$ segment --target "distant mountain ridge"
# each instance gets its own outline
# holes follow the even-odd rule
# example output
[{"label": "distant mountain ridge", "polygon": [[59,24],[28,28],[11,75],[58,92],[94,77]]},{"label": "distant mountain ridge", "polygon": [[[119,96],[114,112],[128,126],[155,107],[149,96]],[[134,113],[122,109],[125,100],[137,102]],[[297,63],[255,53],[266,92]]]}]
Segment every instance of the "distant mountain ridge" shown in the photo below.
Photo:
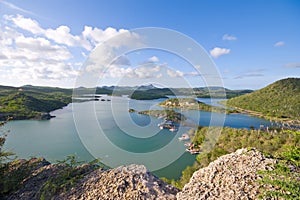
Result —
[{"label": "distant mountain ridge", "polygon": [[300,120],[300,78],[287,78],[275,82],[271,84],[266,87],[248,94],[247,94],[230,99],[227,101],[227,105],[233,107],[249,110],[261,113],[265,116],[269,117],[286,118]]},{"label": "distant mountain ridge", "polygon": [[252,92],[248,90],[230,90],[225,88],[219,87],[183,88],[159,88],[151,84],[147,85],[135,86],[107,86],[92,88],[79,87],[73,90],[64,88],[39,86],[25,85],[20,87],[4,86],[0,86],[0,120],[5,120],[9,117],[13,117],[13,119],[49,119],[50,117],[49,112],[63,107],[72,102],[72,97],[81,97],[85,95],[97,94],[98,95],[104,94],[118,96],[127,95],[129,98],[139,100],[150,100],[162,98],[168,98],[168,96],[176,96],[180,95],[185,96],[189,96],[193,95],[197,97],[208,98],[212,97],[215,98],[225,98],[224,90],[227,96],[231,97],[240,95],[245,93]]}]

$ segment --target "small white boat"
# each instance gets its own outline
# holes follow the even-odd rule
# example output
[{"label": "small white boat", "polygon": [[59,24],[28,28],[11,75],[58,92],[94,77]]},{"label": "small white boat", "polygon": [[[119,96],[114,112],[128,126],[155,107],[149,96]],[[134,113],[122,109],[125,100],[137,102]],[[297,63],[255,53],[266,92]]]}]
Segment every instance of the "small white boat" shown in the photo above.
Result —
[{"label": "small white boat", "polygon": [[191,146],[191,143],[187,142],[183,145],[187,147]]},{"label": "small white boat", "polygon": [[188,148],[184,151],[186,151],[192,154],[198,154],[202,152],[200,150],[190,149],[192,148]]},{"label": "small white boat", "polygon": [[184,133],[181,137],[177,138],[180,140],[178,141],[183,141],[191,139],[190,138],[188,134]]},{"label": "small white boat", "polygon": [[173,127],[168,130],[172,132],[174,132],[178,130],[174,127]]}]

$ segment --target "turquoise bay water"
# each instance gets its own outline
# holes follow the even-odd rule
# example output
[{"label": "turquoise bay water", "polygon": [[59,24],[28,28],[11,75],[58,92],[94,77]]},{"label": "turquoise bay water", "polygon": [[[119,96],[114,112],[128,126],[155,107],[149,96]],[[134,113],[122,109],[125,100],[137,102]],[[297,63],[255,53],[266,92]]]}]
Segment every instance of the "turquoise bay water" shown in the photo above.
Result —
[{"label": "turquoise bay water", "polygon": [[[106,164],[113,167],[125,164],[135,163],[144,164],[158,176],[162,176],[170,178],[178,178],[185,167],[194,163],[195,156],[185,152],[184,143],[177,140],[180,135],[188,131],[188,127],[180,127],[178,132],[171,132],[167,130],[160,130],[157,125],[163,120],[143,115],[128,112],[128,108],[132,108],[138,111],[152,109],[163,109],[156,105],[164,99],[144,101],[132,100],[126,98],[116,97],[105,97],[105,99],[111,99],[111,101],[105,101],[78,103],[70,104],[63,109],[52,112],[56,117],[48,121],[36,121],[32,120],[12,121],[6,125],[6,129],[10,130],[5,147],[7,150],[15,152],[18,158],[43,157],[52,162],[65,159],[67,155],[77,154],[79,160],[90,161],[97,157]],[[239,128],[248,128],[251,126],[258,127],[262,124],[269,125],[268,121],[258,118],[242,114],[232,114],[226,115],[224,126]],[[203,126],[208,126],[211,121],[212,114],[208,112],[190,111],[184,111],[183,113],[191,122],[198,123]],[[214,114],[215,121],[218,125],[218,118],[222,119],[224,114]],[[208,99],[198,99],[207,103],[215,104],[216,101],[208,102]]]}]

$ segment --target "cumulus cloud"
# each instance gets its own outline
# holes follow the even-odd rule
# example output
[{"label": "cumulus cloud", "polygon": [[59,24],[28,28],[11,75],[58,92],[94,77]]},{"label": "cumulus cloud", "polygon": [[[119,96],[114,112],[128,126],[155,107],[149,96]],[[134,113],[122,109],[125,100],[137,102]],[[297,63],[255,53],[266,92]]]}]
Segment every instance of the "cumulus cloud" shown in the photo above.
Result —
[{"label": "cumulus cloud", "polygon": [[173,70],[167,69],[167,73],[171,78],[182,77],[184,76],[184,73],[178,70]]},{"label": "cumulus cloud", "polygon": [[80,36],[75,36],[70,33],[70,28],[67,26],[59,26],[58,28],[54,29],[48,29],[43,32],[43,33],[47,38],[52,40],[57,43],[62,44],[64,44],[68,46],[81,46],[87,49],[90,49],[91,47],[89,43],[81,38]]},{"label": "cumulus cloud", "polygon": [[274,46],[275,47],[280,47],[285,45],[285,42],[281,41],[279,41],[275,43]]},{"label": "cumulus cloud", "polygon": [[111,27],[109,27],[104,30],[100,29],[95,27],[95,28],[89,26],[85,26],[84,29],[84,31],[82,33],[83,38],[91,43],[91,45],[95,46],[105,41],[119,33],[123,33],[127,31],[123,29],[121,29],[119,31]]},{"label": "cumulus cloud", "polygon": [[146,66],[136,67],[138,68],[134,69],[134,72],[137,78],[143,78],[141,79],[150,78],[156,77],[158,72],[160,72],[161,68],[161,66],[159,65],[154,66],[148,65],[150,66]]},{"label": "cumulus cloud", "polygon": [[[15,20],[17,20],[14,25],[18,24],[18,26],[9,26],[9,23],[0,24],[0,47],[1,51],[0,62],[0,68],[5,69],[2,73],[2,77],[4,76],[6,81],[7,79],[16,80],[20,80],[26,84],[32,82],[33,80],[50,79],[55,79],[59,80],[71,78],[76,76],[78,72],[69,61],[73,56],[66,46],[57,44],[52,42],[47,38],[38,36],[38,34],[32,34],[34,33],[41,32],[37,22],[33,20],[25,20],[18,15]],[[17,27],[26,27],[26,23],[31,29],[32,36],[26,36],[22,33],[21,33]],[[7,16],[3,16],[5,20],[13,20]]]},{"label": "cumulus cloud", "polygon": [[223,55],[229,54],[231,50],[226,48],[214,47],[216,48],[214,48],[210,51],[210,55],[215,58],[217,58]]},{"label": "cumulus cloud", "polygon": [[236,37],[232,35],[226,34],[224,35],[223,35],[222,39],[225,40],[232,41],[237,40],[237,37]]},{"label": "cumulus cloud", "polygon": [[150,65],[141,65],[134,68],[132,67],[126,67],[128,68],[123,67],[119,67],[115,65],[112,65],[108,68],[107,69],[104,75],[104,77],[109,78],[126,78],[141,79],[145,79],[161,77],[161,73],[160,73],[163,66],[161,65],[154,65],[148,64]]},{"label": "cumulus cloud", "polygon": [[[52,60],[61,61],[70,59],[72,56],[68,49],[66,47],[52,44],[51,45],[50,41],[44,38],[37,37],[37,38],[28,37],[20,36],[15,39],[15,43],[16,47],[15,51],[17,54],[23,52],[27,54],[22,55],[25,57],[29,60],[36,60],[40,59],[47,60]],[[14,54],[14,51],[9,53]]]},{"label": "cumulus cloud", "polygon": [[40,27],[38,22],[29,18],[25,18],[21,15],[13,16],[15,15],[4,15],[4,19],[10,21],[11,21],[18,27],[22,29],[30,32],[34,34],[39,34],[44,32],[44,30]]},{"label": "cumulus cloud", "polygon": [[26,18],[21,15],[6,15],[5,19],[12,22],[16,26],[21,29],[28,31],[34,34],[43,36],[59,44],[63,44],[68,46],[73,47],[77,46],[82,47],[89,51],[91,50],[99,44],[104,42],[109,39],[118,34],[123,34],[123,40],[110,40],[111,46],[120,46],[124,41],[128,42],[128,40],[134,41],[138,36],[135,34],[128,31],[129,30],[121,29],[118,30],[114,28],[109,27],[104,30],[98,28],[94,28],[89,26],[85,26],[84,29],[80,35],[73,35],[69,27],[65,25],[62,25],[54,29],[46,29],[42,28],[38,22],[30,18]]},{"label": "cumulus cloud", "polygon": [[159,58],[155,56],[150,57],[147,61],[147,62],[152,63],[159,62]]},{"label": "cumulus cloud", "polygon": [[[19,15],[5,15],[0,23],[0,70],[6,72],[1,74],[1,76],[11,80],[18,79],[27,84],[34,80],[69,80],[76,77],[79,73],[78,58],[74,58],[72,54],[79,51],[79,54],[85,55],[90,52],[93,48],[100,44],[105,46],[102,51],[89,57],[90,67],[90,71],[102,69],[113,61],[112,65],[113,67],[108,73],[113,77],[118,77],[124,74],[128,76],[143,77],[150,77],[152,72],[156,70],[156,68],[147,71],[143,68],[139,69],[125,68],[131,65],[129,59],[124,55],[117,57],[115,50],[124,46],[129,47],[137,47],[142,44],[138,35],[122,28],[118,30],[110,27],[103,30],[102,29],[85,26],[83,31],[77,35],[72,34],[70,28],[64,25],[54,28],[43,28],[36,20]],[[118,34],[122,34],[122,37],[112,37]],[[109,39],[109,43],[105,41]]]}]

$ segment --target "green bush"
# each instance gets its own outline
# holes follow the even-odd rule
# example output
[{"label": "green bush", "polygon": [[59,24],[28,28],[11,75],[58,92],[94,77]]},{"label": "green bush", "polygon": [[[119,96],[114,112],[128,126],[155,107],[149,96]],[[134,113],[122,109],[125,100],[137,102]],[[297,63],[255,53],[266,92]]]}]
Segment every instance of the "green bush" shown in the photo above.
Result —
[{"label": "green bush", "polygon": [[261,171],[258,173],[264,176],[260,182],[262,187],[261,192],[260,198],[265,199],[270,199],[268,198],[277,199],[288,199],[292,200],[296,199],[300,199],[300,146],[290,146],[276,156],[279,161],[275,166],[275,169],[271,171]]},{"label": "green bush", "polygon": [[[204,152],[197,155],[195,163],[192,167],[188,167],[184,170],[180,179],[176,180],[168,181],[173,185],[180,188],[188,181],[192,174],[191,171],[195,171],[200,168],[208,166],[209,163],[215,160],[219,157],[226,154],[233,152],[241,148],[255,148],[260,151],[264,154],[274,156],[284,154],[286,159],[288,157],[290,162],[299,160],[298,153],[297,151],[286,151],[289,146],[293,146],[300,147],[300,132],[292,131],[289,130],[285,131],[277,132],[256,130],[240,129],[230,128],[226,127],[222,129],[219,127],[210,127],[211,131],[209,132],[213,132],[221,129],[222,131],[214,147],[208,152]],[[199,127],[194,133],[192,138],[192,142],[199,143],[203,142],[205,137],[207,138],[209,127]],[[283,154],[281,153],[286,152]]]}]

